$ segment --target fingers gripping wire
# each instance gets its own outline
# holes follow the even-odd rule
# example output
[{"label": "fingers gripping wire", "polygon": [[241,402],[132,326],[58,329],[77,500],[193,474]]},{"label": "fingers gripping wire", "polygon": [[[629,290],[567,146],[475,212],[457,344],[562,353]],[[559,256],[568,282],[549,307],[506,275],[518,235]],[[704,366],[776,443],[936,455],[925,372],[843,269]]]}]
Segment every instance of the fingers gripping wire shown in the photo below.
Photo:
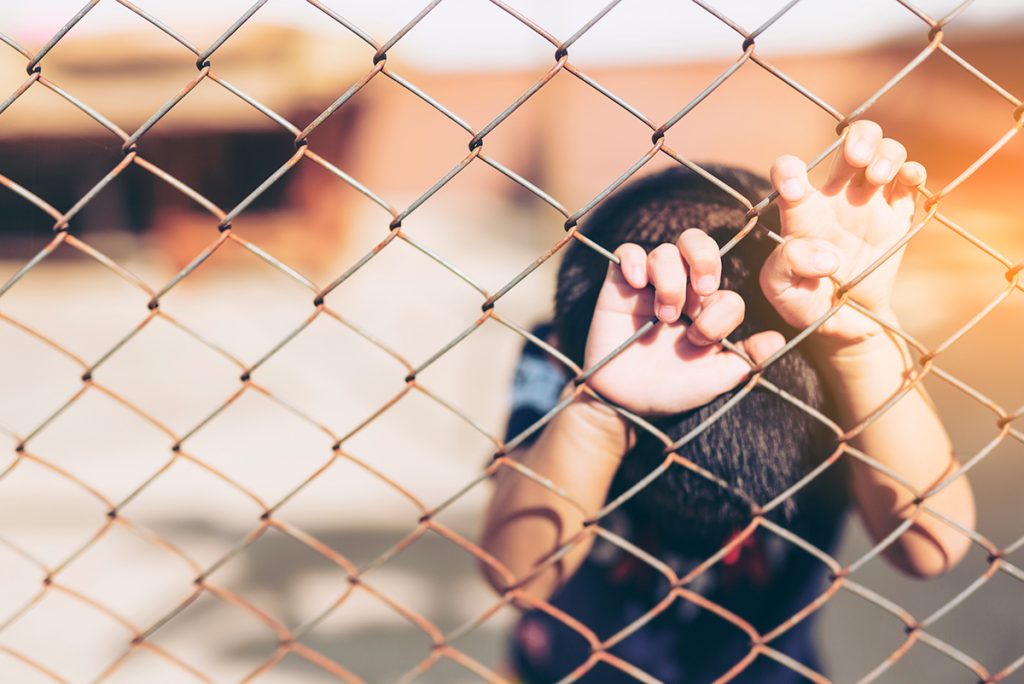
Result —
[{"label": "fingers gripping wire", "polygon": [[[1015,95],[945,42],[970,2],[934,18],[908,2],[892,0],[917,22],[925,45],[873,92],[857,94],[858,104],[845,113],[758,53],[758,43],[799,4],[793,1],[750,31],[708,1],[693,3],[736,37],[736,56],[702,90],[663,122],[649,117],[574,61],[574,47],[620,3],[611,1],[570,36],[555,36],[512,4],[492,0],[493,7],[551,46],[552,59],[517,97],[479,128],[419,85],[400,59],[408,38],[442,3],[432,0],[390,36],[376,35],[320,0],[305,0],[316,21],[365,43],[368,56],[356,77],[338,87],[323,110],[302,119],[293,115],[308,105],[270,101],[253,81],[229,79],[230,49],[244,42],[268,0],[255,1],[208,45],[191,43],[192,33],[127,0],[115,2],[140,22],[136,30],[177,45],[188,74],[131,129],[119,112],[107,112],[55,61],[105,3],[89,0],[35,50],[0,32],[1,49],[25,71],[0,106],[10,116],[40,93],[52,98],[121,152],[119,158],[66,205],[40,185],[0,175],[0,185],[52,226],[52,234],[35,255],[14,267],[0,288],[0,326],[61,357],[74,383],[33,425],[9,427],[0,415],[0,438],[10,446],[0,474],[0,489],[17,491],[22,473],[39,472],[91,501],[90,532],[56,557],[40,557],[21,536],[0,532],[0,545],[18,567],[34,575],[33,587],[0,614],[0,656],[45,681],[111,681],[143,659],[154,659],[184,680],[219,681],[205,657],[161,638],[195,603],[229,606],[273,641],[236,679],[250,682],[297,659],[342,682],[375,681],[378,675],[329,647],[316,630],[362,600],[425,638],[396,680],[411,681],[452,664],[486,681],[504,681],[504,671],[475,652],[465,635],[484,632],[507,605],[539,609],[582,637],[590,653],[565,682],[609,666],[640,681],[658,681],[615,651],[617,644],[680,601],[713,613],[750,637],[750,651],[722,677],[734,678],[765,657],[816,682],[825,677],[773,647],[773,641],[843,592],[890,614],[905,626],[906,636],[881,662],[865,663],[863,681],[879,679],[911,650],[926,648],[986,682],[1007,681],[1024,670],[1024,656],[987,667],[956,645],[937,636],[932,626],[996,578],[1024,581],[1018,553],[1024,538],[997,543],[978,531],[959,528],[988,559],[979,578],[927,615],[911,615],[896,599],[864,584],[856,571],[894,543],[900,528],[846,566],[765,515],[842,457],[883,469],[848,442],[900,398],[845,432],[758,373],[850,309],[904,340],[920,364],[907,392],[930,376],[992,413],[996,437],[914,501],[920,516],[939,516],[929,504],[946,486],[988,458],[1001,443],[1024,444],[1024,407],[1003,406],[942,365],[943,354],[1000,304],[1024,290],[1021,262],[1001,254],[944,210],[943,203],[1011,143],[1024,125],[1024,107]],[[518,443],[545,426],[574,399],[566,398],[519,435],[505,441],[434,387],[428,370],[485,326],[500,327],[538,346],[576,377],[577,393],[601,397],[599,373],[645,335],[680,324],[694,348],[724,348],[719,372],[733,385],[746,381],[734,402],[677,442],[640,415],[618,408],[636,430],[646,431],[666,446],[666,464],[612,501],[544,562],[550,566],[585,534],[598,536],[666,580],[669,594],[620,632],[602,639],[584,622],[521,590],[527,578],[517,577],[442,516],[498,471],[509,470],[562,497],[565,490],[508,456]],[[750,524],[716,554],[684,576],[605,524],[606,519],[668,468],[685,467],[723,488],[742,490],[678,456],[681,443],[695,438],[756,385],[773,392],[837,430],[838,451],[773,502],[758,502]],[[837,138],[808,163],[794,157],[781,159],[771,171],[777,190],[755,201],[744,196],[670,143],[670,131],[740,70],[757,69],[799,95],[836,123]],[[635,161],[583,205],[574,208],[520,174],[489,148],[493,134],[556,79],[576,81],[651,131],[650,146],[638,146]],[[406,230],[409,219],[471,166],[491,168],[556,212],[566,233],[517,275],[493,291],[433,247],[429,237]],[[465,138],[458,161],[405,206],[395,206],[334,158],[321,132],[381,84],[406,92],[449,121]],[[927,347],[858,300],[859,287],[928,225],[954,234],[964,250],[978,250],[1007,280],[999,295],[942,342]],[[983,152],[943,187],[927,187],[925,171],[908,150],[866,119],[873,107],[923,65],[942,57],[1006,106],[1006,127]],[[333,304],[330,296],[382,255],[409,246],[439,267],[436,277],[464,283],[480,297],[480,316],[422,360],[413,360]],[[609,280],[623,291],[609,306],[644,304],[642,324],[603,347],[590,365],[582,369],[507,313],[502,299],[574,240],[610,259]],[[293,176],[314,166],[384,213],[375,245],[321,283],[260,245],[259,231],[247,232],[246,218]],[[590,210],[657,159],[683,165],[735,199],[750,219],[738,236],[720,249],[699,229],[684,232],[678,242],[646,252],[635,245],[599,245],[587,236]],[[285,158],[233,206],[222,206],[196,182],[167,171],[178,164],[153,153],[153,145],[185,103],[196,102],[212,88],[295,142]],[[260,377],[319,324],[347,330],[395,363],[398,388],[349,431],[336,431],[320,417],[325,413],[298,404]],[[256,258],[308,298],[293,328],[254,357],[226,348],[194,327],[175,299],[233,248]],[[800,548],[830,568],[831,585],[819,599],[766,634],[694,589],[694,581],[760,529]],[[358,452],[354,438],[413,395],[477,432],[493,446],[494,458],[469,481],[450,483],[448,496],[427,500],[413,483]],[[107,254],[95,234],[81,230],[82,218],[134,174],[149,178],[205,215],[209,230],[204,243],[170,278]],[[220,468],[196,437],[255,395],[327,437],[317,468],[297,475],[286,493],[269,500],[244,478]],[[238,381],[189,425],[181,425],[105,380],[104,371],[130,355],[133,341],[155,326],[168,326],[234,368]],[[77,352],[76,340],[8,303],[36,273],[46,273],[69,251],[111,273],[141,297],[128,330],[112,331],[107,347],[88,357]],[[161,461],[128,489],[116,492],[85,477],[52,450],[63,414],[100,397],[155,431],[167,445]],[[342,464],[395,495],[406,506],[402,534],[370,558],[353,559],[348,550],[289,521],[288,508]],[[799,205],[813,200],[808,171],[831,158],[830,183],[862,182],[907,216],[922,208],[925,215],[863,269],[846,272],[839,252],[800,220]],[[768,231],[758,217],[771,205],[794,211],[762,276],[764,290],[783,298],[798,278],[835,279],[824,306],[790,307],[797,336],[757,335],[738,343],[727,339],[745,315],[741,297],[721,288],[721,257],[754,231]],[[428,538],[502,576],[506,588],[499,597],[454,628],[412,606],[386,587],[379,571]],[[145,500],[183,467],[195,467],[252,506],[244,532],[201,559],[137,517],[131,503]],[[235,589],[220,570],[275,535],[322,559],[340,579],[338,592],[299,621],[283,619],[256,597]],[[124,607],[94,597],[94,587],[80,584],[73,571],[121,534],[129,534],[189,579],[142,617],[126,615]],[[45,608],[57,600],[111,624],[118,635],[102,630],[75,636],[106,661],[90,672],[70,671],[55,651],[25,646],[16,633],[35,619],[57,619]],[[131,54],[96,69],[132,68]],[[186,513],[191,492],[177,491],[181,514]],[[131,558],[118,557],[117,565],[131,577]],[[307,252],[323,248],[303,235]],[[422,151],[403,148],[404,163]],[[32,138],[31,126],[11,139]],[[140,93],[122,95],[141,104]]]}]

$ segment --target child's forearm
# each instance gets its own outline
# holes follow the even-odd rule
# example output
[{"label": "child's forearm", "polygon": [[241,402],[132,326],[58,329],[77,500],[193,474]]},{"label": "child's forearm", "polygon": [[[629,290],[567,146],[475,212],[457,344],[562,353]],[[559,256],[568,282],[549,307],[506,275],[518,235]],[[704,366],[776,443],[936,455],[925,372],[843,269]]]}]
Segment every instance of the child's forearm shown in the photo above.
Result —
[{"label": "child's forearm", "polygon": [[[496,488],[486,515],[482,537],[482,547],[501,562],[518,581],[528,576],[555,551],[583,530],[584,522],[603,506],[613,477],[629,445],[630,433],[625,421],[612,411],[583,395],[554,418],[530,447],[512,454],[514,459],[562,491],[565,498],[510,468],[501,468],[495,476]],[[544,599],[573,574],[592,546],[594,535],[584,534],[567,554],[541,571],[523,587],[533,594]],[[504,590],[506,583],[498,574],[488,570],[488,578],[497,589]]]},{"label": "child's forearm", "polygon": [[[937,575],[956,564],[968,550],[970,540],[959,531],[914,504],[915,496],[927,493],[959,467],[948,436],[924,389],[919,385],[904,395],[852,440],[852,445],[899,475],[917,490],[916,494],[883,473],[856,459],[852,459],[852,489],[855,500],[871,536],[878,541],[910,517],[917,517],[912,526],[887,549],[886,555],[896,565],[914,576],[927,577]],[[856,345],[839,350],[819,350],[824,357],[823,370],[837,400],[843,428],[848,429],[860,423],[906,386],[913,363],[904,342],[889,334],[881,333]],[[966,476],[960,476],[926,501],[926,506],[969,529],[976,523],[973,495]]]}]

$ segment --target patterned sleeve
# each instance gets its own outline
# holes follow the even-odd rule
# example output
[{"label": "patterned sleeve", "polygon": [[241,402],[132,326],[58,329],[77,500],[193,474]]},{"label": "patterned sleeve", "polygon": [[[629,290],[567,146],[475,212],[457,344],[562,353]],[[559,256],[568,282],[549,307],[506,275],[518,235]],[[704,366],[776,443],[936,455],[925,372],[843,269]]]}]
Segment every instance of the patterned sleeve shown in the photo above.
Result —
[{"label": "patterned sleeve", "polygon": [[[516,368],[510,395],[510,412],[505,434],[506,442],[528,428],[556,405],[560,393],[568,379],[568,372],[544,350],[532,342],[526,341]],[[548,322],[535,327],[531,332],[540,339],[547,340],[551,339],[552,327]],[[527,445],[539,435],[539,430],[522,444]]]}]

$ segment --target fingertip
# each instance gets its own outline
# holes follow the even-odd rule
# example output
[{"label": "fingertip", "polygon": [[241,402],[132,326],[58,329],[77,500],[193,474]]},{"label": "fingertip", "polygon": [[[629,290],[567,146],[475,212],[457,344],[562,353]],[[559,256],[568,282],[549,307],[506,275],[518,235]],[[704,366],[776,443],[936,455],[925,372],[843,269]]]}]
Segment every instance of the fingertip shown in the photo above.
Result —
[{"label": "fingertip", "polygon": [[713,303],[717,306],[725,307],[731,310],[738,311],[741,320],[745,312],[746,303],[742,296],[737,292],[732,290],[723,290],[715,296]]},{"label": "fingertip", "polygon": [[784,171],[788,168],[798,164],[803,166],[803,163],[801,159],[795,155],[789,154],[785,154],[776,158],[773,163],[771,169],[773,172],[778,171]]},{"label": "fingertip", "polygon": [[688,241],[702,241],[710,237],[704,230],[696,227],[691,227],[683,231],[679,236],[677,243],[684,243]]},{"label": "fingertip", "polygon": [[873,155],[873,148],[867,141],[860,139],[848,139],[847,144],[844,149],[844,155],[848,163],[857,168],[863,168],[869,163]]},{"label": "fingertip", "polygon": [[784,347],[786,343],[784,336],[780,333],[772,330],[768,330],[753,335],[744,341],[743,345],[748,355],[755,364],[760,365],[774,354]]},{"label": "fingertip", "polygon": [[705,304],[688,329],[688,336],[693,343],[699,346],[704,346],[716,343],[732,334],[744,319],[746,306],[742,296],[732,290],[722,290],[705,299]]},{"label": "fingertip", "polygon": [[696,326],[691,325],[686,332],[686,338],[694,345],[700,347],[709,346],[716,343],[718,341],[707,338]]},{"label": "fingertip", "polygon": [[796,178],[791,178],[782,182],[778,188],[780,196],[788,202],[797,202],[805,196],[806,192],[806,182]]},{"label": "fingertip", "polygon": [[784,201],[791,202],[797,202],[807,195],[808,185],[807,170],[803,161],[792,155],[785,155],[780,157],[773,163],[770,174],[773,185]]},{"label": "fingertip", "polygon": [[714,293],[719,288],[719,279],[712,275],[705,275],[698,278],[694,284],[694,289],[699,295],[706,296]]},{"label": "fingertip", "polygon": [[686,230],[681,234],[676,243],[689,270],[690,282],[695,293],[702,296],[707,296],[715,292],[720,285],[721,261],[718,244],[706,231],[698,228],[691,228]]},{"label": "fingertip", "polygon": [[844,157],[849,164],[858,168],[866,167],[875,155],[875,151],[882,138],[882,128],[876,123],[869,120],[860,120],[851,124],[843,149]]},{"label": "fingertip", "polygon": [[659,319],[665,322],[673,322],[678,319],[686,299],[687,283],[687,276],[682,257],[677,247],[670,243],[663,243],[650,252],[646,260],[647,276],[655,289],[655,312]]},{"label": "fingertip", "polygon": [[657,307],[656,315],[659,320],[665,323],[674,323],[678,318],[680,314],[678,307],[668,304],[663,304]]},{"label": "fingertip", "polygon": [[623,269],[623,274],[626,281],[630,286],[636,289],[643,289],[648,285],[646,270],[642,265],[635,264],[631,264]]},{"label": "fingertip", "polygon": [[883,138],[879,144],[874,158],[865,171],[865,176],[868,182],[879,186],[886,185],[893,181],[897,174],[901,169],[907,157],[906,147],[898,141],[890,138]]},{"label": "fingertip", "polygon": [[619,264],[623,277],[630,286],[637,289],[641,289],[647,286],[648,280],[646,262],[646,252],[638,245],[631,243],[625,243],[618,248],[615,253],[619,258]]},{"label": "fingertip", "polygon": [[899,180],[905,184],[914,187],[921,185],[925,182],[927,175],[926,168],[919,162],[910,161],[905,163],[901,168],[899,174]]},{"label": "fingertip", "polygon": [[883,185],[889,183],[892,179],[894,174],[894,170],[891,162],[886,159],[879,159],[872,163],[868,168],[866,174],[868,180],[876,185]]}]

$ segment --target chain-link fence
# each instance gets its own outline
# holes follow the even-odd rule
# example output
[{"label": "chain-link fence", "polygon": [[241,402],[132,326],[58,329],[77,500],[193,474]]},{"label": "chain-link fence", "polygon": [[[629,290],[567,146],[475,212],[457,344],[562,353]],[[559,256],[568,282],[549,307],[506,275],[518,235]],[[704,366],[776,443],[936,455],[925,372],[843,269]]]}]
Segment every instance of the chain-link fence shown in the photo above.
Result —
[{"label": "chain-link fence", "polygon": [[[932,16],[903,0],[892,0],[918,20],[927,44],[880,87],[850,111],[841,111],[758,54],[758,40],[799,3],[791,0],[760,26],[748,30],[704,0],[692,1],[736,34],[736,59],[699,93],[665,121],[653,120],[572,62],[573,45],[620,3],[613,0],[569,37],[555,36],[502,0],[490,2],[549,43],[554,54],[550,68],[486,125],[476,128],[397,72],[388,60],[406,35],[442,3],[434,0],[395,34],[381,41],[319,0],[307,0],[325,23],[334,22],[373,49],[365,71],[321,113],[307,121],[291,121],[217,74],[218,53],[269,0],[257,1],[209,46],[195,45],[160,18],[126,0],[115,1],[193,54],[196,73],[136,130],[128,131],[47,76],[47,57],[101,2],[91,0],[36,52],[0,33],[6,48],[22,55],[27,77],[0,105],[0,116],[28,93],[46,89],[103,128],[123,153],[119,162],[67,209],[3,175],[3,186],[52,220],[53,238],[0,286],[0,320],[53,350],[76,367],[80,385],[29,430],[0,428],[15,452],[0,475],[8,483],[31,463],[68,482],[100,503],[93,532],[57,561],[42,560],[21,540],[0,539],[12,557],[36,569],[43,579],[23,603],[3,606],[0,625],[0,652],[42,680],[79,680],[84,674],[57,671],[43,651],[30,653],[4,638],[55,593],[117,622],[124,636],[119,653],[95,677],[95,682],[116,679],[128,660],[142,651],[170,666],[181,680],[212,681],[190,653],[161,645],[157,636],[198,600],[216,599],[247,613],[271,630],[275,641],[243,681],[259,679],[288,658],[301,658],[327,674],[352,682],[371,676],[325,654],[305,637],[345,606],[362,598],[384,606],[426,636],[430,643],[400,681],[412,681],[448,662],[462,667],[462,675],[502,682],[501,663],[484,662],[461,647],[468,636],[509,606],[537,608],[562,621],[590,644],[591,654],[566,681],[576,680],[602,663],[642,681],[658,681],[610,649],[678,601],[694,602],[744,631],[750,637],[750,652],[723,677],[736,677],[757,657],[768,657],[816,682],[826,678],[773,647],[773,640],[844,592],[893,615],[906,629],[902,643],[879,663],[869,663],[862,681],[877,680],[912,649],[928,648],[948,657],[949,668],[964,668],[983,682],[1007,681],[1020,676],[1024,655],[992,671],[929,628],[1000,574],[1024,582],[1024,571],[1008,557],[1024,545],[1024,537],[1002,545],[929,509],[930,498],[976,466],[1006,441],[1024,442],[1020,421],[1024,407],[1003,406],[937,363],[942,354],[1021,287],[1022,264],[999,252],[942,211],[943,200],[999,153],[1024,127],[1024,106],[1018,98],[958,54],[944,40],[948,28],[971,3],[966,1],[942,16]],[[731,543],[684,577],[601,522],[664,470],[690,465],[676,451],[700,431],[676,442],[640,418],[624,413],[637,429],[650,432],[665,446],[666,462],[636,487],[609,503],[544,566],[552,564],[585,536],[593,534],[650,567],[668,583],[664,599],[616,635],[603,641],[586,625],[521,589],[522,583],[469,537],[443,522],[443,514],[503,469],[510,469],[561,496],[560,487],[507,456],[582,393],[592,393],[586,381],[599,365],[584,371],[530,330],[528,323],[503,314],[503,298],[575,240],[613,260],[609,247],[587,239],[587,215],[598,203],[657,159],[684,165],[731,195],[747,212],[747,224],[725,251],[752,232],[765,230],[758,217],[777,197],[773,194],[754,204],[668,143],[666,134],[741,69],[760,69],[785,84],[835,121],[836,139],[809,164],[813,168],[837,149],[850,122],[868,114],[876,103],[928,60],[947,60],[1005,102],[1005,127],[986,151],[942,188],[922,189],[925,213],[885,258],[896,253],[928,226],[957,235],[963,249],[983,253],[1007,281],[1003,290],[941,344],[928,346],[870,313],[847,294],[881,262],[841,286],[836,306],[764,365],[789,351],[841,307],[854,307],[906,341],[920,365],[904,389],[861,424],[844,429],[816,411],[811,414],[838,436],[840,446],[826,461],[759,512]],[[874,468],[884,468],[846,442],[928,378],[937,378],[986,409],[998,434],[976,453],[962,454],[962,466],[928,491],[918,491],[895,471],[884,473],[916,494],[917,513],[854,561],[844,564],[766,516],[838,459],[855,459]],[[615,180],[581,206],[568,206],[488,153],[488,137],[563,71],[600,94],[650,130],[650,143]],[[405,207],[395,206],[317,152],[312,135],[375,79],[390,79],[464,131],[467,148],[461,160]],[[405,221],[470,166],[488,165],[561,215],[565,234],[498,289],[490,290],[402,227]],[[294,139],[294,153],[235,206],[224,209],[147,157],[147,134],[206,81],[258,112]],[[312,280],[245,237],[246,210],[299,165],[316,165],[391,215],[379,227],[379,242],[325,285]],[[497,324],[543,349],[576,377],[576,391],[531,427],[507,441],[421,381],[421,375],[485,325]],[[330,294],[399,242],[418,251],[478,293],[479,317],[427,357],[411,360],[327,301]],[[307,293],[308,307],[300,324],[249,363],[187,324],[165,306],[165,298],[228,245],[250,252]],[[130,168],[152,175],[209,214],[209,244],[168,281],[150,283],[76,233],[76,217]],[[348,329],[400,365],[401,388],[348,431],[339,433],[260,382],[260,371],[320,320]],[[4,298],[29,274],[68,248],[99,264],[145,295],[132,328],[101,354],[86,359],[70,350],[75,345],[46,334],[3,308]],[[415,485],[404,484],[347,448],[348,443],[409,395],[417,395],[464,422],[493,444],[493,460],[474,477],[432,505],[419,496]],[[98,372],[156,321],[173,327],[237,368],[238,385],[196,423],[184,429],[171,428],[155,413],[100,381]],[[190,447],[194,437],[251,394],[260,394],[330,439],[321,463],[283,496],[268,500]],[[758,633],[749,623],[691,590],[694,580],[761,529],[815,556],[831,572],[831,585],[817,600],[769,633]],[[103,394],[163,434],[170,446],[163,463],[115,498],[54,461],[38,445],[58,419],[80,401]],[[357,563],[333,546],[279,516],[279,511],[339,463],[347,463],[396,492],[416,509],[402,537],[369,559]],[[928,615],[910,615],[895,596],[886,596],[858,581],[858,570],[880,555],[925,511],[944,520],[987,554],[987,570]],[[256,504],[245,534],[209,562],[200,562],[159,533],[132,519],[129,504],[142,497],[183,460],[198,466]],[[489,568],[508,587],[474,618],[445,630],[374,581],[374,573],[427,536]],[[213,575],[273,530],[320,556],[344,575],[344,589],[296,626],[287,626],[252,599],[217,582]],[[64,578],[80,559],[117,530],[127,530],[187,570],[192,584],[156,619],[140,625]],[[728,406],[738,403],[757,386],[809,410],[807,406],[772,385],[756,372]],[[651,330],[652,320],[616,352]]]}]

